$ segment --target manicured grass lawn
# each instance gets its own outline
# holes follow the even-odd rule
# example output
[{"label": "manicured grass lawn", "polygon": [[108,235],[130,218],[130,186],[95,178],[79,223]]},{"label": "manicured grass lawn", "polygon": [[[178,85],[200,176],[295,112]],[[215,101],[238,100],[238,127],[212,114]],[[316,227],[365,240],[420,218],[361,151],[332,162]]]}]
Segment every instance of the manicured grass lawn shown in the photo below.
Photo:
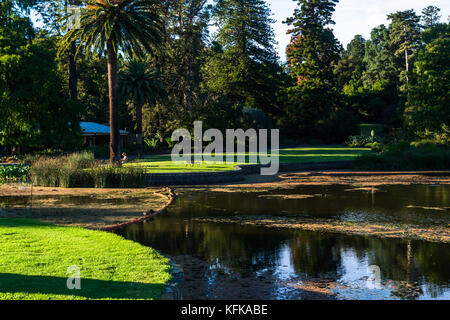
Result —
[{"label": "manicured grass lawn", "polygon": [[[371,153],[371,150],[366,148],[353,148],[334,146],[325,146],[323,147],[305,147],[282,149],[280,151],[280,163],[287,163],[316,162],[325,162],[353,160],[360,155]],[[179,162],[179,163],[171,162],[171,155],[158,155],[139,160],[132,161],[124,166],[130,167],[144,167],[146,172],[162,173],[177,172],[207,172],[233,170],[236,165],[243,164],[238,162],[236,157],[234,163],[203,163],[193,165]],[[246,154],[246,162],[249,163],[249,154]]]},{"label": "manicured grass lawn", "polygon": [[[124,239],[114,234],[69,227],[59,227],[30,220],[12,219],[1,218],[0,223],[0,299],[24,299],[28,300],[41,299],[45,300],[52,299],[158,299],[163,292],[166,284],[171,278],[169,261],[161,256],[154,250]],[[79,266],[81,270],[81,290],[68,290],[67,285],[67,271],[69,266]]]}]

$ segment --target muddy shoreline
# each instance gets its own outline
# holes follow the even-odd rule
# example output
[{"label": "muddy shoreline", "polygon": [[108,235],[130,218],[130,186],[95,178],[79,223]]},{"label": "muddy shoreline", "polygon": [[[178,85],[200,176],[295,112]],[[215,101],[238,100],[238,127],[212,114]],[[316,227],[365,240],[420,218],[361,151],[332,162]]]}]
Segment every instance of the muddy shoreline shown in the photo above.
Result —
[{"label": "muddy shoreline", "polygon": [[245,181],[239,183],[225,184],[217,184],[200,187],[188,186],[178,187],[178,189],[202,190],[209,191],[243,192],[279,190],[295,188],[300,185],[305,186],[310,186],[319,185],[323,186],[330,185],[347,185],[353,187],[373,187],[389,185],[411,185],[420,184],[431,185],[450,184],[450,171],[426,171],[404,172],[362,172],[346,170],[324,170],[320,171],[312,171],[285,173],[278,174],[277,176],[270,176],[250,175],[245,177]]},{"label": "muddy shoreline", "polygon": [[7,200],[4,207],[1,211],[1,217],[8,218],[17,218],[32,219],[57,225],[82,227],[92,229],[105,230],[126,223],[137,223],[146,218],[151,219],[152,215],[160,212],[173,202],[173,198],[169,189],[163,188],[131,189],[76,189],[54,188],[32,187],[25,185],[1,185],[0,190],[0,197],[12,199],[10,204]]}]

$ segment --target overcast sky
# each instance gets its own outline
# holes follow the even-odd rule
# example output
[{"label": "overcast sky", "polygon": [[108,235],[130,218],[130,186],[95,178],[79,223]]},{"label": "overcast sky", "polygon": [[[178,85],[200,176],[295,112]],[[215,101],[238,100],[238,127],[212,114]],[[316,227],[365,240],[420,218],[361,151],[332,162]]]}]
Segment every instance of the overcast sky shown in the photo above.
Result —
[{"label": "overcast sky", "polygon": [[[450,0],[340,0],[337,6],[333,17],[336,23],[334,30],[335,35],[344,46],[350,42],[356,34],[361,34],[366,39],[370,37],[370,31],[375,27],[381,24],[388,24],[387,15],[393,12],[414,9],[419,15],[426,6],[433,5],[441,8],[442,21],[446,21],[450,14]],[[292,16],[298,1],[288,0],[267,0],[274,15],[273,17],[276,21],[274,28],[278,45],[278,50],[280,58],[284,61],[286,60],[285,50],[291,38],[286,33],[288,29],[287,25],[282,23],[287,17]]]}]

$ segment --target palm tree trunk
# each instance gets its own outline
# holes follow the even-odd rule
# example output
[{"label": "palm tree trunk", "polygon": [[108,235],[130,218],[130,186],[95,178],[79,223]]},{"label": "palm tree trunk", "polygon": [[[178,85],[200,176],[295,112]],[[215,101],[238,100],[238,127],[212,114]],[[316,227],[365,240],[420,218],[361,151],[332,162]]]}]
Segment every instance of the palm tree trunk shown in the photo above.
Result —
[{"label": "palm tree trunk", "polygon": [[[70,46],[69,57],[69,91],[70,97],[73,101],[78,99],[78,83],[77,66],[75,58],[76,50],[76,45],[75,41],[73,42],[72,42]],[[65,9],[67,13],[68,4],[69,5],[73,5],[75,2],[72,0],[67,1],[67,0],[65,2]]]},{"label": "palm tree trunk", "polygon": [[137,132],[137,155],[138,159],[140,159],[142,154],[143,146],[143,131],[142,126],[143,128],[142,121],[142,105],[138,104],[136,107],[136,112]]},{"label": "palm tree trunk", "polygon": [[77,100],[78,96],[78,84],[77,67],[75,59],[76,46],[75,42],[72,42],[71,45],[69,56],[69,82],[70,98],[73,100]]},{"label": "palm tree trunk", "polygon": [[117,53],[114,47],[113,43],[110,38],[107,42],[108,71],[109,98],[110,110],[110,160],[111,164],[115,163],[119,163],[120,158],[119,141],[120,137],[119,124],[119,113],[118,92],[117,69]]}]

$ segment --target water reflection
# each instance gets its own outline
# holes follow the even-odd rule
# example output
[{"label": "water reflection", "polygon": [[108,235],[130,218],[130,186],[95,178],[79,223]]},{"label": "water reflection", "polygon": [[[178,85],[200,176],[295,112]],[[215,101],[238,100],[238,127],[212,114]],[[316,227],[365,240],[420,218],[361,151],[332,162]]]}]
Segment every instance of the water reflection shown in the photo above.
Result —
[{"label": "water reflection", "polygon": [[[449,221],[448,212],[439,212],[430,219],[422,209],[405,208],[411,205],[423,207],[443,207],[447,205],[448,186],[436,187],[417,186],[407,187],[386,187],[374,196],[360,191],[347,191],[342,187],[330,187],[326,193],[320,188],[303,188],[288,191],[289,194],[325,194],[327,196],[289,200],[282,200],[275,197],[263,197],[268,194],[193,193],[179,199],[167,213],[149,223],[131,226],[119,232],[125,237],[153,247],[179,262],[195,283],[188,293],[190,298],[232,299],[237,298],[290,299],[310,298],[308,292],[327,293],[342,299],[450,299],[450,245],[413,241],[374,238],[303,231],[280,230],[251,226],[244,226],[192,221],[191,218],[202,216],[265,214],[303,214],[341,218],[348,217],[348,212],[360,212],[364,219],[383,219],[418,223],[422,221],[433,224],[437,221]],[[380,272],[378,279],[373,278],[374,265]],[[314,283],[313,289],[309,288],[308,283]],[[193,263],[192,258],[202,262]]]}]

